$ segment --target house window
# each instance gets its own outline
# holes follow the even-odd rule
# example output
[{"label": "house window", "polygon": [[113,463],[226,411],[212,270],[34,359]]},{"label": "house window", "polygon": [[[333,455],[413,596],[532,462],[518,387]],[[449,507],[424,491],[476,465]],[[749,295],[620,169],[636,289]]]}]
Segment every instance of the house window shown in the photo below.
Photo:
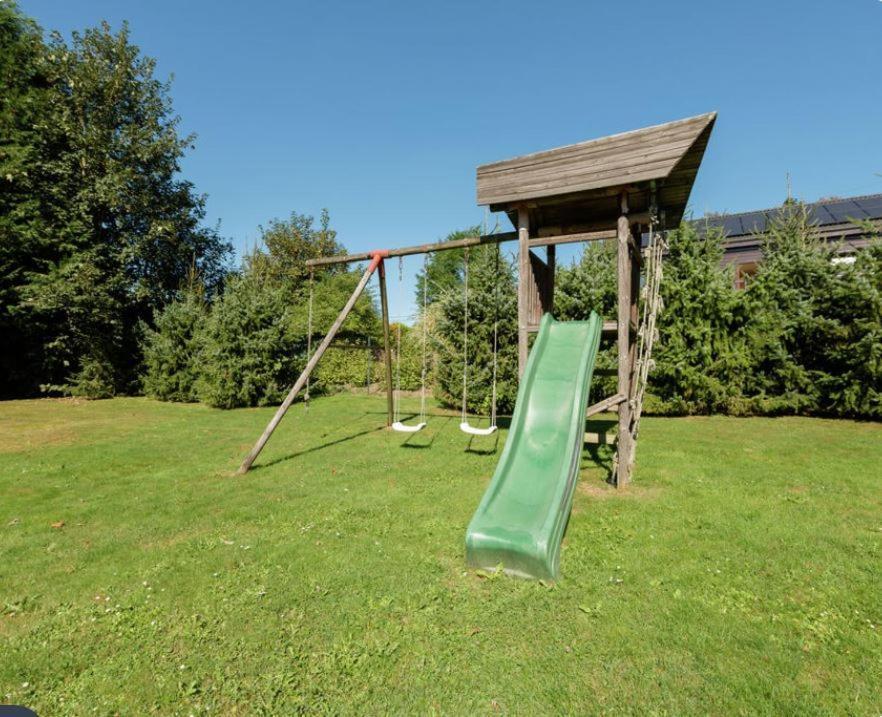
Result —
[{"label": "house window", "polygon": [[757,262],[744,262],[736,265],[734,279],[734,285],[736,289],[742,290],[746,288],[752,277],[756,274],[758,265]]}]

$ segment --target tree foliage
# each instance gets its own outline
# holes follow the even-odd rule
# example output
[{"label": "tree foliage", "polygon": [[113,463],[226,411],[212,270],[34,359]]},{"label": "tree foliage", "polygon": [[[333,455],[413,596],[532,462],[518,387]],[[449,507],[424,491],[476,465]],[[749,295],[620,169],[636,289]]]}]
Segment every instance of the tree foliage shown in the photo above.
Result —
[{"label": "tree foliage", "polygon": [[152,327],[145,324],[143,345],[144,361],[143,389],[147,395],[165,401],[190,402],[198,400],[198,386],[204,363],[203,347],[205,322],[208,316],[208,308],[201,285],[194,281],[179,299],[156,311]]},{"label": "tree foliage", "polygon": [[663,403],[648,407],[680,413],[727,412],[732,400],[741,394],[741,378],[747,369],[741,329],[742,315],[738,292],[734,289],[731,271],[721,265],[723,253],[722,235],[713,229],[701,233],[694,224],[683,223],[678,230],[669,234],[669,248],[664,260],[662,290],[664,309],[658,319],[659,337],[655,359],[657,366],[650,379],[651,391]]},{"label": "tree foliage", "polygon": [[[611,318],[616,316],[617,287],[616,282],[616,246],[614,242],[590,242],[583,251],[579,260],[558,269],[555,278],[555,317],[561,320],[585,320],[593,310],[603,317]],[[615,392],[616,380],[614,376],[603,376],[597,375],[591,385],[591,400],[598,400]],[[599,369],[612,369],[616,367],[617,354],[615,344],[602,344],[595,365],[596,373],[600,373]]]},{"label": "tree foliage", "polygon": [[498,322],[497,406],[499,413],[511,413],[517,394],[517,300],[514,267],[498,247],[484,246],[469,250],[468,339],[468,357],[464,351],[465,296],[461,286],[449,287],[439,296],[433,342],[436,356],[435,381],[435,394],[444,403],[458,407],[461,402],[464,360],[468,365],[468,410],[485,416],[491,412],[492,396],[494,325]]},{"label": "tree foliage", "polygon": [[[722,265],[723,235],[689,222],[669,234],[662,287],[664,309],[658,320],[659,337],[654,356],[656,367],[651,375],[646,410],[665,413],[727,413],[739,415],[792,413],[879,418],[882,393],[882,251],[878,242],[857,254],[854,264],[837,262],[837,247],[817,239],[804,206],[792,201],[774,219],[765,238],[759,270],[744,292],[734,289],[731,270]],[[599,307],[604,316],[615,316],[615,247],[588,246],[579,262],[558,272],[556,307],[559,318],[578,320]],[[597,366],[615,367],[615,350],[601,351]],[[613,393],[615,379],[600,379],[598,396]]]},{"label": "tree foliage", "polygon": [[[16,75],[13,115],[20,118],[2,155],[4,181],[13,186],[4,194],[3,257],[4,330],[23,339],[30,358],[27,372],[2,388],[4,394],[28,394],[38,386],[101,397],[134,389],[139,361],[138,327],[176,297],[191,268],[196,267],[209,293],[220,286],[230,246],[204,224],[204,199],[179,174],[181,160],[194,138],[178,135],[179,120],[172,110],[169,84],[154,77],[155,61],[142,55],[130,41],[127,25],[114,33],[107,24],[72,35],[69,42],[56,33],[45,43],[40,32],[11,5],[1,8],[3,73]],[[20,60],[14,73],[6,63],[11,56]]]},{"label": "tree foliage", "polygon": [[[314,228],[314,219],[293,212],[288,220],[272,220],[264,234],[264,246],[246,256],[241,274],[229,280],[223,293],[214,300],[194,340],[199,352],[196,392],[200,399],[215,407],[228,408],[265,405],[280,402],[307,364],[311,349],[315,351],[357,285],[363,271],[318,270],[311,282],[303,264],[305,259],[333,255],[342,251],[325,211],[319,228]],[[312,377],[311,391],[315,393],[335,387],[351,385],[365,380],[367,354],[357,350],[340,349],[333,349]],[[336,341],[351,346],[366,346],[369,336],[373,347],[379,346],[381,327],[370,291],[361,296],[337,336]],[[173,323],[160,322],[157,331],[169,334],[160,341],[152,336],[152,345],[173,348],[177,329]],[[178,366],[183,374],[181,381],[190,380],[186,364],[176,361],[174,351],[165,360],[169,366]],[[190,315],[190,307],[182,307],[171,316]],[[311,323],[312,345],[308,340]],[[359,357],[354,364],[349,356]]]},{"label": "tree foliage", "polygon": [[[432,304],[439,300],[450,291],[461,290],[463,275],[463,262],[464,254],[462,249],[452,249],[444,251],[434,252],[426,255],[424,266],[417,275],[415,294],[415,303],[421,306],[423,302],[423,290],[425,285],[427,303]],[[479,227],[471,227],[450,232],[444,239],[445,242],[454,241],[476,236],[481,233]]]}]

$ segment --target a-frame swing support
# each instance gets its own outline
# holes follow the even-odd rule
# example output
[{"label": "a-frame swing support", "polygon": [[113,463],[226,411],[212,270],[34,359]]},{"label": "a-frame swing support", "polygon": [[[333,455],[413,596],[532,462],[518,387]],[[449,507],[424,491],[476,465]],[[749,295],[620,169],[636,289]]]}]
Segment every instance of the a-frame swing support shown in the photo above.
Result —
[{"label": "a-frame swing support", "polygon": [[[378,252],[373,253],[369,264],[352,294],[312,356],[309,359],[306,366],[254,446],[240,466],[237,473],[242,474],[246,473],[262,450],[285,415],[296,397],[306,384],[308,379],[365,289],[369,280],[378,267],[382,266],[386,252]],[[388,357],[388,312],[385,294],[384,272],[381,268],[381,294],[383,298],[386,350]],[[391,384],[391,370],[387,362],[387,382]]]}]

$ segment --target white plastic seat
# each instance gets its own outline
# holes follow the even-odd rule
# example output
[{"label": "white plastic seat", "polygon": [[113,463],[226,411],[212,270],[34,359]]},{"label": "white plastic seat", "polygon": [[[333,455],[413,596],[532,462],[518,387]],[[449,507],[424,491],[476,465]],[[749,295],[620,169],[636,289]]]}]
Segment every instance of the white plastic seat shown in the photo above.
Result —
[{"label": "white plastic seat", "polygon": [[466,420],[460,423],[459,427],[461,431],[467,434],[477,436],[488,436],[492,434],[496,431],[497,428],[494,424],[486,428],[479,428],[471,426]]},{"label": "white plastic seat", "polygon": [[412,426],[406,425],[400,421],[397,421],[392,424],[391,428],[396,432],[409,433],[413,433],[417,432],[421,430],[427,425],[426,422],[421,422],[417,424]]}]

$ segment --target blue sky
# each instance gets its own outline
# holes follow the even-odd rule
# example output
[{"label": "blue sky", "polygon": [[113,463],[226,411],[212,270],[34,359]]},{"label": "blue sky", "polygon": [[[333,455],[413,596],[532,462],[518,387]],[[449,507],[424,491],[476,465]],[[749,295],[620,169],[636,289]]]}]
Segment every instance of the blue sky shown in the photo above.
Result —
[{"label": "blue sky", "polygon": [[[198,133],[197,145],[183,164],[184,173],[208,198],[209,217],[240,251],[258,238],[258,225],[293,210],[317,215],[326,206],[343,243],[352,250],[423,243],[482,220],[484,212],[475,205],[475,168],[477,164],[714,110],[719,118],[690,202],[693,212],[750,210],[773,205],[784,199],[789,171],[794,195],[805,200],[882,191],[882,91],[882,3],[878,0],[691,2],[521,2],[517,1],[229,2],[222,0],[22,0],[22,8],[48,30],[72,31],[107,20],[115,26],[128,19],[135,43],[157,60],[161,78],[174,73],[173,98],[185,130]],[[392,290],[393,314],[409,311],[410,291]]]}]

